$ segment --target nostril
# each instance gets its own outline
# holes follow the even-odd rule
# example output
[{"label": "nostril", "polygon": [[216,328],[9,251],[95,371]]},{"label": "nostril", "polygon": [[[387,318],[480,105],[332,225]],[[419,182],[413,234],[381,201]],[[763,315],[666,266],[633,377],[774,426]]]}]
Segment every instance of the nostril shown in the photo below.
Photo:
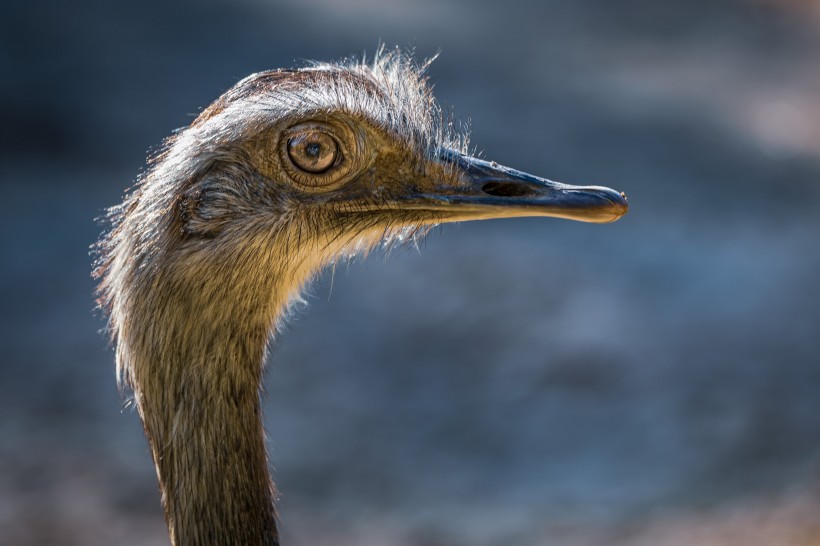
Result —
[{"label": "nostril", "polygon": [[482,186],[482,191],[487,194],[500,197],[518,197],[531,196],[537,193],[533,188],[520,182],[488,182]]}]

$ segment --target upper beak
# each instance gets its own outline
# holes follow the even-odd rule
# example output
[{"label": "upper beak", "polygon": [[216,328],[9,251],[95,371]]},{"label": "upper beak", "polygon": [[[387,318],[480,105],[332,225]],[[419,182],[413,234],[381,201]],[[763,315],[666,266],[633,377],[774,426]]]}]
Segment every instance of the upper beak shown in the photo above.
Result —
[{"label": "upper beak", "polygon": [[605,223],[617,220],[627,212],[628,206],[625,194],[602,186],[573,186],[549,180],[476,158],[448,149],[441,149],[436,163],[443,168],[456,169],[456,182],[436,185],[434,189],[417,196],[419,205],[447,213],[450,220],[462,220],[530,216],[548,216],[595,223]]}]

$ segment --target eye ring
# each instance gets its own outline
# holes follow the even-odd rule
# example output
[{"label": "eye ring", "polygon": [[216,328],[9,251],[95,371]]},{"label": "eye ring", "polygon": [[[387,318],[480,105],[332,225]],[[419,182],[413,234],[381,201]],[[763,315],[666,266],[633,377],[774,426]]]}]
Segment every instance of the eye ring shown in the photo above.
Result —
[{"label": "eye ring", "polygon": [[[303,121],[284,130],[280,133],[277,146],[281,165],[290,182],[299,189],[311,193],[320,193],[334,190],[342,186],[363,169],[369,165],[372,159],[362,155],[361,144],[364,140],[358,129],[352,126],[345,120],[339,121],[331,119],[320,121]],[[307,148],[313,144],[318,144],[319,150]]]},{"label": "eye ring", "polygon": [[336,164],[340,156],[338,142],[329,134],[320,130],[308,130],[291,136],[287,141],[287,150],[288,156],[294,166],[310,174],[320,174],[326,172]]}]

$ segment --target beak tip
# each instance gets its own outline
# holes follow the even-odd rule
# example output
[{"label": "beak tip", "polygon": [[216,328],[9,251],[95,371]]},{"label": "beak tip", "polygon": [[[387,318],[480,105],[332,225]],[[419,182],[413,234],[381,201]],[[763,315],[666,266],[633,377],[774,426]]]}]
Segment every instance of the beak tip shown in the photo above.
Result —
[{"label": "beak tip", "polygon": [[597,209],[597,214],[593,213],[587,221],[598,223],[610,223],[618,220],[628,212],[629,208],[628,200],[625,193],[617,191],[603,187],[597,186],[588,188],[593,191],[598,195],[599,201],[599,205],[592,210]]},{"label": "beak tip", "polygon": [[619,199],[613,203],[613,211],[614,215],[611,221],[615,221],[621,218],[628,212],[629,208],[628,198],[624,192],[619,192]]}]

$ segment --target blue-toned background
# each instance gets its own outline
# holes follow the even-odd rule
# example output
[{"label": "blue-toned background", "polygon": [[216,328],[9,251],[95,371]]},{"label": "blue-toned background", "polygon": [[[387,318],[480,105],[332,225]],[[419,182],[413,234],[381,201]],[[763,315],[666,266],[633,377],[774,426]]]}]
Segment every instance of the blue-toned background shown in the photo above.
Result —
[{"label": "blue-toned background", "polygon": [[633,210],[617,224],[601,226],[554,220],[509,220],[449,226],[431,235],[420,249],[360,260],[313,285],[310,303],[275,346],[268,369],[265,405],[271,460],[280,490],[284,540],[288,546],[783,545],[820,545],[820,9],[800,0],[610,0],[452,1],[217,0],[148,2],[5,2],[0,17],[0,257],[0,543],[13,545],[167,544],[155,479],[138,418],[115,389],[112,351],[98,331],[103,321],[94,315],[88,248],[100,230],[92,219],[118,200],[142,167],[148,150],[249,72],[374,51],[379,41],[415,49],[420,59],[443,51],[429,71],[439,99],[460,118],[473,120],[473,141],[489,159],[570,183],[608,185],[628,193]]}]

